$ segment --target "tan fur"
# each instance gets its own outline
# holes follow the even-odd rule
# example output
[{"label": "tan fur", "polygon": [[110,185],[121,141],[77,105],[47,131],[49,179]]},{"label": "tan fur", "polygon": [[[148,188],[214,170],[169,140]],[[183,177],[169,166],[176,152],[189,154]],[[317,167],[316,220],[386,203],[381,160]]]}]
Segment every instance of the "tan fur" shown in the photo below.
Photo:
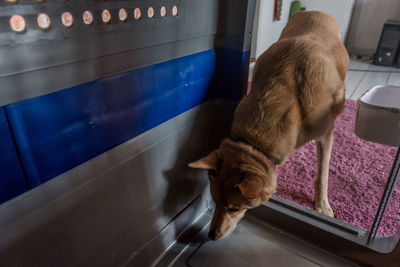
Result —
[{"label": "tan fur", "polygon": [[[315,209],[329,216],[334,216],[327,195],[327,186],[330,155],[332,144],[334,121],[343,109],[344,105],[345,86],[344,81],[349,61],[348,54],[339,37],[339,27],[334,18],[321,12],[301,12],[292,17],[284,29],[279,40],[260,56],[256,63],[252,80],[252,86],[250,94],[244,97],[237,108],[231,130],[232,139],[225,139],[218,150],[192,164],[192,167],[204,168],[204,164],[216,171],[217,177],[210,177],[212,197],[217,204],[210,230],[210,238],[216,240],[233,229],[248,208],[254,207],[266,200],[275,192],[276,185],[275,170],[265,158],[266,154],[277,164],[282,164],[287,160],[294,149],[312,140],[316,140],[318,148],[318,176],[315,182]],[[235,141],[245,139],[248,144]],[[234,205],[239,211],[231,210]],[[214,162],[213,167],[206,162]]]}]

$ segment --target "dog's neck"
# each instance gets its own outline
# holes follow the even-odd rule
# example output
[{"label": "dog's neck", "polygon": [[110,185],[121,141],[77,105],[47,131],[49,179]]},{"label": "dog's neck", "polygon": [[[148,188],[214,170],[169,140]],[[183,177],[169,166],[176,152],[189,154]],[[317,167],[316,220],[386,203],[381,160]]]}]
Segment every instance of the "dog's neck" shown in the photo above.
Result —
[{"label": "dog's neck", "polygon": [[242,138],[234,138],[230,137],[231,140],[235,142],[241,143],[248,146],[252,147],[255,150],[259,152],[264,155],[264,156],[274,169],[276,165],[276,164],[274,160],[266,153],[257,147],[247,141],[246,139]]}]

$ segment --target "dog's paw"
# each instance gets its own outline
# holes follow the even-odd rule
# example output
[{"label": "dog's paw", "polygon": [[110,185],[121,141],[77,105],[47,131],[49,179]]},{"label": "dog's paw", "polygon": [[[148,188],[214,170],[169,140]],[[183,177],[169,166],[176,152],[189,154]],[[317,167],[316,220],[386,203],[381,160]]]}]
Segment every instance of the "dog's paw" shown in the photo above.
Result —
[{"label": "dog's paw", "polygon": [[326,204],[321,204],[323,203],[319,204],[315,203],[314,205],[314,209],[318,212],[319,212],[330,217],[334,217],[334,214],[332,209],[329,204],[330,203]]}]

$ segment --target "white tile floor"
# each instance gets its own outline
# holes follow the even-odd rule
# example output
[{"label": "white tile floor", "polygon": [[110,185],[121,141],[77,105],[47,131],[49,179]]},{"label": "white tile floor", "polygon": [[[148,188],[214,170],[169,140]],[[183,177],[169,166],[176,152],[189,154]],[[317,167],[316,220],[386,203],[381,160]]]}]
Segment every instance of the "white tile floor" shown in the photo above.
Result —
[{"label": "white tile floor", "polygon": [[[345,83],[346,83],[346,98],[356,100],[365,92],[372,87],[376,85],[391,85],[400,86],[400,69],[396,68],[380,66],[373,65],[367,62],[355,59],[350,59],[350,64]],[[254,63],[251,63],[250,65],[249,78],[249,82],[251,78],[254,66]]]},{"label": "white tile floor", "polygon": [[351,59],[345,83],[346,83],[346,98],[356,100],[365,92],[372,87],[376,85],[385,85],[389,84],[391,85],[400,86],[400,69],[396,68],[380,66],[373,65],[367,62],[355,59]]}]

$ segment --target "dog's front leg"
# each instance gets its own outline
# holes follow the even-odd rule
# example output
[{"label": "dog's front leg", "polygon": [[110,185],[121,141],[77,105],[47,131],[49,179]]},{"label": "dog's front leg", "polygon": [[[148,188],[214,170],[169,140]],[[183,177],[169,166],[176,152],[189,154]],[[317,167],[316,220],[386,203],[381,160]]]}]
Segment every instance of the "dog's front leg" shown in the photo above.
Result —
[{"label": "dog's front leg", "polygon": [[314,194],[314,209],[328,216],[333,217],[334,215],[332,208],[330,206],[328,198],[328,187],[329,165],[332,147],[333,137],[333,128],[329,129],[321,139],[317,141],[318,159],[318,176],[314,184],[315,191]]}]

